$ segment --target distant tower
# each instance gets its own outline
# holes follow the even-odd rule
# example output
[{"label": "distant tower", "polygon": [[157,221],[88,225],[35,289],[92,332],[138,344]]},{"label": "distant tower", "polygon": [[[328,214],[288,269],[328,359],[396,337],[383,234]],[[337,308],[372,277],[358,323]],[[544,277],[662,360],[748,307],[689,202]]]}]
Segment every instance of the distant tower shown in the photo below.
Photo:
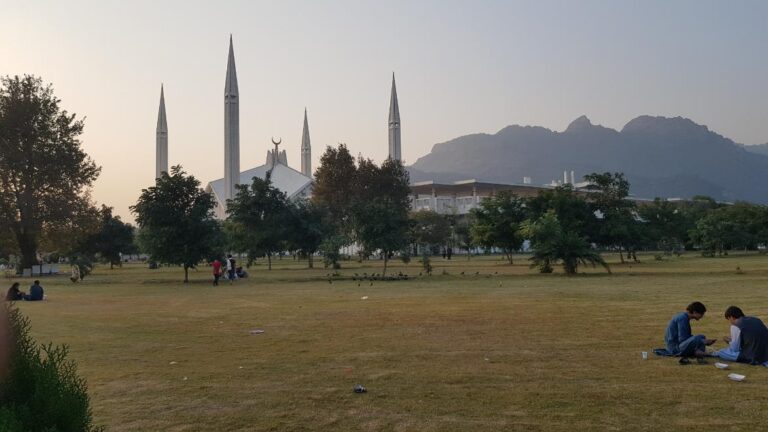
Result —
[{"label": "distant tower", "polygon": [[164,90],[161,83],[161,92],[156,132],[156,178],[160,178],[162,173],[168,171],[168,133],[165,104],[164,99]]},{"label": "distant tower", "polygon": [[308,177],[312,177],[311,160],[311,148],[309,131],[307,115],[307,110],[305,108],[301,147],[301,173]]},{"label": "distant tower", "polygon": [[389,115],[389,121],[388,125],[389,129],[389,158],[402,161],[401,150],[401,138],[400,119],[399,108],[396,89],[394,72],[392,78],[391,97]]},{"label": "distant tower", "polygon": [[235,197],[235,185],[239,182],[240,172],[239,147],[239,93],[236,72],[232,36],[230,36],[229,50],[226,77],[224,101],[225,102],[224,127],[225,131],[224,150],[224,201]]}]

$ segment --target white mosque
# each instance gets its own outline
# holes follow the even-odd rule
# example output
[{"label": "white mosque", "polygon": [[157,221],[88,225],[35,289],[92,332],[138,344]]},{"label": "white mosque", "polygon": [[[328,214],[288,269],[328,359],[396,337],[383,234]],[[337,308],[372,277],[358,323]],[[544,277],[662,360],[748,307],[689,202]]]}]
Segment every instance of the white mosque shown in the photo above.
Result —
[{"label": "white mosque", "polygon": [[[235,184],[251,184],[253,177],[265,178],[271,171],[271,179],[274,186],[286,193],[289,199],[311,196],[313,184],[311,161],[311,148],[307,114],[305,108],[301,147],[301,171],[288,167],[286,150],[278,151],[278,145],[267,153],[265,164],[240,172],[239,107],[239,95],[232,38],[230,37],[224,96],[224,177],[210,182],[206,185],[206,192],[213,194],[216,203],[215,216],[220,219],[226,219],[226,201],[235,196]],[[162,172],[168,170],[168,132],[163,89],[161,85],[160,103],[156,133],[156,178],[160,177]],[[401,144],[400,119],[395,82],[393,74],[389,115],[389,158],[401,160]]]}]

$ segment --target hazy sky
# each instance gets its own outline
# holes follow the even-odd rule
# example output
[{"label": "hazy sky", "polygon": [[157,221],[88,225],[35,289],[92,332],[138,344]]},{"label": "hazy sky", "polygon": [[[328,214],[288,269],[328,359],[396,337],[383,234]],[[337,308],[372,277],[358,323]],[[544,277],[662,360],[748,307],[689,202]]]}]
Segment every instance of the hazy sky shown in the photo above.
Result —
[{"label": "hazy sky", "polygon": [[161,81],[165,86],[169,133],[169,159],[205,183],[223,176],[223,93],[229,33],[233,34],[240,91],[241,169],[263,164],[271,136],[282,137],[291,167],[298,168],[303,109],[308,108],[314,169],[325,146],[345,141],[352,152],[380,161],[387,156],[387,121],[391,74],[396,72],[402,123],[403,156],[408,164],[430,151],[433,144],[473,132],[494,133],[508,124],[539,125],[558,130],[583,113],[595,123],[618,129],[639,114],[687,117],[741,143],[768,143],[768,1],[446,1],[56,1],[0,1],[0,75],[34,74],[53,84],[66,109],[86,117],[84,148],[104,170],[93,191],[96,201],[113,206],[126,220],[133,220],[127,208],[153,180],[156,118]]}]

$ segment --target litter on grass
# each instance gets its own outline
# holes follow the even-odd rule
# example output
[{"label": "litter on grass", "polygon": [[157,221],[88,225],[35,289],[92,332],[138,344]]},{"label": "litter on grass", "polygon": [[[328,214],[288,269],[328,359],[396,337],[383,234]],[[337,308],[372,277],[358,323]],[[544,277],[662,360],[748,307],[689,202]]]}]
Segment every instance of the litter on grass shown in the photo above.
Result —
[{"label": "litter on grass", "polygon": [[263,334],[265,331],[262,329],[254,329],[250,331],[251,336],[252,335]]},{"label": "litter on grass", "polygon": [[740,382],[744,380],[745,380],[746,376],[744,375],[733,373],[732,373],[728,375],[728,378],[734,381]]},{"label": "litter on grass", "polygon": [[729,365],[725,363],[717,362],[716,361],[715,366],[716,368],[721,369],[728,369]]},{"label": "litter on grass", "polygon": [[356,393],[366,393],[367,391],[367,389],[363,386],[359,384],[358,384],[354,386],[353,391]]},{"label": "litter on grass", "polygon": [[171,365],[174,365],[178,363],[176,361],[172,361],[168,363]]},{"label": "litter on grass", "polygon": [[367,300],[368,298],[368,296],[363,296],[362,295],[361,300]]}]

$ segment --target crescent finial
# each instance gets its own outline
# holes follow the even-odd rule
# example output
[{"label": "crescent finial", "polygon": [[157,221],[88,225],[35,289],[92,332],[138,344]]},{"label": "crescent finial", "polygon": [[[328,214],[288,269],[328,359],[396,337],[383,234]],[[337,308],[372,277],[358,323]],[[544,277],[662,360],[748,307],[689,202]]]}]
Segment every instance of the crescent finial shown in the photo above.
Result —
[{"label": "crescent finial", "polygon": [[274,145],[278,145],[281,143],[281,139],[280,137],[276,143],[275,140],[273,136],[271,140]]}]

